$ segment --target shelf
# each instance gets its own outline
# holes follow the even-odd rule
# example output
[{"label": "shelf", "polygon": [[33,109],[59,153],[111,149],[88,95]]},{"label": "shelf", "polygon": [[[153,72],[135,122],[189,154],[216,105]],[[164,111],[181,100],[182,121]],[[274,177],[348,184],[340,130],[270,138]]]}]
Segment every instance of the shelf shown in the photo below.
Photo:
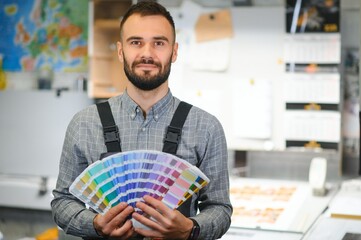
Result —
[{"label": "shelf", "polygon": [[94,27],[104,29],[111,29],[111,30],[115,29],[119,29],[120,25],[120,20],[112,19],[96,19],[94,23]]},{"label": "shelf", "polygon": [[95,4],[91,9],[92,13],[89,15],[93,16],[91,20],[91,34],[92,38],[90,48],[90,80],[88,93],[91,98],[109,98],[121,94],[124,90],[126,85],[127,79],[123,70],[123,66],[118,57],[116,44],[119,40],[120,24],[120,19],[125,12],[131,5],[133,1],[94,0],[91,4]]}]

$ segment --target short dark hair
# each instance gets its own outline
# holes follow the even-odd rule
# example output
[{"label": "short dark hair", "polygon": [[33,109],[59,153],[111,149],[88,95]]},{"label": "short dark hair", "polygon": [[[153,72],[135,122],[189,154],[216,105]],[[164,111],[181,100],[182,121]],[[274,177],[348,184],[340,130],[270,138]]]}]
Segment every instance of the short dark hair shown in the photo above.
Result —
[{"label": "short dark hair", "polygon": [[142,0],[135,4],[130,7],[124,15],[121,21],[120,26],[120,38],[122,35],[123,25],[129,17],[135,14],[139,14],[142,16],[146,16],[159,15],[165,17],[172,27],[174,39],[175,42],[175,26],[174,21],[171,15],[167,9],[165,7],[153,0]]}]

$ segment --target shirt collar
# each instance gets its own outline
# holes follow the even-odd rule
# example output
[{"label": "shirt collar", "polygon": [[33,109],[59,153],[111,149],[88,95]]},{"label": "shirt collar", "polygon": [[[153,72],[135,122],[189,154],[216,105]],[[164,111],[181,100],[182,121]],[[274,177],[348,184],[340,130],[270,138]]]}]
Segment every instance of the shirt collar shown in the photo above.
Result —
[{"label": "shirt collar", "polygon": [[[173,96],[170,90],[168,90],[168,92],[162,99],[152,106],[148,114],[148,116],[153,118],[156,121],[158,121],[159,117],[170,110],[172,103]],[[122,96],[122,104],[124,107],[129,113],[132,120],[134,120],[137,115],[137,114],[141,113],[141,108],[131,99],[126,90],[125,90]]]}]

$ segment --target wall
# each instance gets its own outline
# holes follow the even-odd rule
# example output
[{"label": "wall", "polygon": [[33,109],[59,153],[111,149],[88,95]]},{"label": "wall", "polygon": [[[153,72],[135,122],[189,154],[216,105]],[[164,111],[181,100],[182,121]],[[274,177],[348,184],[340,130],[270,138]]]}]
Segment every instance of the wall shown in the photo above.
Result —
[{"label": "wall", "polygon": [[[309,164],[312,158],[321,155],[329,157],[329,179],[339,179],[342,174],[353,175],[358,168],[358,161],[346,159],[342,162],[342,152],[331,152],[325,151],[321,153],[316,151],[305,154],[305,160],[293,149],[284,151],[283,127],[284,103],[282,99],[283,57],[284,18],[285,14],[284,7],[280,5],[263,7],[259,6],[231,8],[233,25],[235,33],[234,37],[230,40],[231,44],[230,50],[224,45],[224,51],[230,51],[230,56],[228,68],[222,71],[200,71],[192,67],[192,58],[196,58],[192,44],[194,44],[193,27],[199,14],[219,10],[214,8],[203,8],[189,3],[177,8],[172,9],[178,29],[178,40],[181,46],[177,62],[172,67],[173,72],[170,79],[170,86],[175,95],[205,109],[218,117],[225,128],[229,149],[236,151],[247,151],[249,164],[253,169],[248,176],[262,176],[262,172],[257,172],[257,165],[262,164],[264,169],[273,169],[275,161],[268,161],[267,151],[271,150],[272,159],[284,159],[277,160],[278,166],[282,168],[282,163],[286,164],[291,173],[301,165],[301,173],[294,178],[307,180]],[[359,21],[358,10],[360,5],[359,1],[341,1],[341,43],[343,52],[346,46],[359,47]],[[242,99],[242,94],[248,95],[241,89],[242,85],[237,85],[237,81],[253,80],[268,81],[272,86],[271,96],[268,98],[271,103],[271,109],[263,105],[265,97],[258,104],[249,99]],[[240,131],[239,126],[244,124],[242,131],[246,128],[252,129],[259,127],[267,121],[257,122],[257,117],[249,117],[256,116],[265,118],[270,117],[271,125],[271,136],[253,137],[246,137],[237,135]],[[290,176],[287,171],[268,171],[276,177],[286,178]],[[207,58],[212,59],[217,58],[217,49],[210,48]],[[287,158],[292,158],[295,153],[299,163],[293,166],[287,162]],[[251,164],[250,161],[257,161],[257,164]],[[240,112],[236,118],[235,111]],[[265,117],[264,112],[271,114]],[[264,150],[266,154],[258,154]],[[240,100],[234,100],[236,95]],[[253,105],[258,107],[246,108]]]},{"label": "wall", "polygon": [[0,144],[1,148],[0,155],[0,193],[0,205],[5,206],[14,206],[27,208],[44,209],[50,209],[51,191],[55,186],[62,146],[67,126],[73,115],[78,111],[86,106],[91,104],[93,100],[88,98],[87,93],[74,91],[62,92],[58,97],[55,91],[48,90],[40,91],[11,91],[0,92],[0,107],[1,111],[0,118]]},{"label": "wall", "polygon": [[[284,19],[284,8],[280,6],[272,7],[239,7],[230,9],[234,33],[233,37],[205,47],[195,42],[194,26],[199,14],[215,12],[220,9],[210,8],[202,8],[198,5],[187,1],[179,8],[173,9],[172,13],[175,17],[179,47],[178,61],[172,66],[172,73],[170,77],[170,86],[174,95],[206,110],[218,117],[225,128],[229,148],[235,150],[272,148],[273,149],[283,149],[282,128],[282,86],[281,78],[283,71],[282,57],[283,53]],[[253,95],[246,92],[253,89],[249,82],[255,82],[259,87]],[[268,21],[259,21],[261,16]]]}]

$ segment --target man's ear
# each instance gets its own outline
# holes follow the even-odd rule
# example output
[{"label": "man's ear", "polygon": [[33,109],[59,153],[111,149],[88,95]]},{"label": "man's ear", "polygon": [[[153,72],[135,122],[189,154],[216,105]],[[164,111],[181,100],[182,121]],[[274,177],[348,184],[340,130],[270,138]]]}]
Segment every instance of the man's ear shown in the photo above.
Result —
[{"label": "man's ear", "polygon": [[117,43],[117,52],[119,61],[122,63],[124,62],[124,59],[122,47],[122,44],[119,40]]},{"label": "man's ear", "polygon": [[179,43],[175,42],[173,47],[172,62],[173,64],[176,60],[178,55],[178,44]]}]

